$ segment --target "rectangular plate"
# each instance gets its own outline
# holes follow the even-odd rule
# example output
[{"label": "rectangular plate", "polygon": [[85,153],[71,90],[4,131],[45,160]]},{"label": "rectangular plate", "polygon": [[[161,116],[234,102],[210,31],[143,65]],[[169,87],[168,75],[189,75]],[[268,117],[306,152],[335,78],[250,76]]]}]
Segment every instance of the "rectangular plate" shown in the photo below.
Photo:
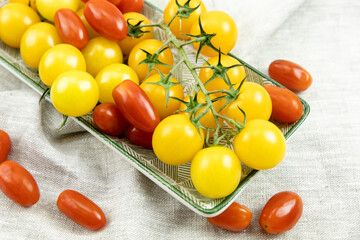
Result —
[{"label": "rectangular plate", "polygon": [[[133,166],[186,206],[198,214],[207,217],[216,216],[226,209],[236,198],[258,171],[249,168],[243,165],[241,182],[233,193],[224,198],[218,199],[211,199],[204,197],[197,192],[192,183],[190,177],[190,163],[180,166],[172,166],[165,164],[157,159],[153,151],[131,144],[127,139],[108,136],[102,133],[97,130],[92,119],[92,113],[81,117],[72,118],[89,132],[109,147],[125,157],[129,162]],[[40,80],[37,71],[28,67],[22,60],[19,49],[11,48],[0,41],[0,64],[26,84],[41,95],[48,88]],[[247,75],[247,81],[255,82],[264,85],[268,84],[282,86],[237,57],[233,56],[237,59],[244,65]],[[291,124],[284,124],[273,121],[282,131],[286,139],[290,137],[308,116],[310,109],[309,105],[301,98],[304,109],[302,117],[296,122]],[[175,72],[174,77],[183,83],[185,93],[189,92],[193,82],[191,74],[186,67],[180,68]],[[145,2],[143,12],[154,24],[162,21],[162,11],[149,3]],[[190,59],[195,62],[195,53],[193,47],[188,47],[185,49],[188,54]],[[156,39],[165,40],[166,36],[162,33],[156,31]],[[175,62],[179,59],[178,54],[173,51]],[[44,97],[50,102],[49,93]],[[0,6],[3,6],[6,2],[2,0]]]}]

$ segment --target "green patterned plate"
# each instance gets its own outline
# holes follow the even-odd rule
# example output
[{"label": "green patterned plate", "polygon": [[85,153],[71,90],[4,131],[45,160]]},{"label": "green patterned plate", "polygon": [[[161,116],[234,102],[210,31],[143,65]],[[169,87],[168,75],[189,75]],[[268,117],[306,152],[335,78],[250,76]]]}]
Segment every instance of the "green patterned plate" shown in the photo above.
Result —
[{"label": "green patterned plate", "polygon": [[[82,117],[72,118],[78,123],[103,143],[123,156],[136,168],[162,188],[189,208],[200,215],[207,217],[216,216],[226,209],[237,197],[258,171],[243,166],[243,174],[241,182],[234,192],[225,198],[217,199],[211,199],[204,197],[197,192],[192,183],[190,177],[190,163],[180,166],[173,166],[167,165],[158,160],[152,151],[132,144],[126,139],[122,139],[115,137],[111,137],[100,132],[96,128],[93,122],[91,113]],[[0,64],[26,84],[41,95],[47,87],[41,83],[36,70],[31,69],[22,61],[19,50],[7,46],[0,41]],[[263,85],[267,84],[280,85],[243,61],[238,59],[245,67],[247,75],[247,81],[256,82]],[[291,136],[306,118],[310,110],[309,106],[305,101],[301,99],[304,109],[302,117],[296,122],[292,124],[282,124],[275,122],[279,127],[287,140]],[[189,91],[193,82],[190,72],[184,67],[180,67],[175,74],[175,78],[182,81],[185,93]],[[150,3],[146,3],[142,12],[154,23],[162,22],[162,12]],[[192,61],[195,61],[195,57],[194,50],[189,46],[186,50]],[[167,37],[160,32],[156,32],[156,38],[163,40]],[[8,1],[0,0],[0,6],[2,6]],[[175,61],[180,57],[174,52]],[[49,94],[44,97],[50,102]]]}]

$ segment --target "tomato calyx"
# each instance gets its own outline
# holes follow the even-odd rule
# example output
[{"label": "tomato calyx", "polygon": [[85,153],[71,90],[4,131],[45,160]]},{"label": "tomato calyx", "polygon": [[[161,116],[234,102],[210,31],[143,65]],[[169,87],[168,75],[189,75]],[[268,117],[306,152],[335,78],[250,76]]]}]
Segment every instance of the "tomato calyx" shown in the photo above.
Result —
[{"label": "tomato calyx", "polygon": [[[175,15],[175,16],[179,16],[181,18],[189,18],[192,12],[196,11],[199,8],[201,4],[200,2],[196,7],[192,8],[191,9],[190,4],[191,0],[189,0],[182,5],[179,4],[178,0],[175,1],[175,2],[179,9]],[[168,25],[170,25],[169,23]]]},{"label": "tomato calyx", "polygon": [[127,18],[128,32],[128,36],[135,38],[139,38],[143,36],[144,34],[154,32],[152,31],[146,31],[142,30],[142,28],[147,27],[154,26],[150,24],[148,25],[140,25],[145,21],[143,20],[138,21],[136,24],[131,24],[130,21],[137,20],[133,18],[129,18],[128,20]]}]

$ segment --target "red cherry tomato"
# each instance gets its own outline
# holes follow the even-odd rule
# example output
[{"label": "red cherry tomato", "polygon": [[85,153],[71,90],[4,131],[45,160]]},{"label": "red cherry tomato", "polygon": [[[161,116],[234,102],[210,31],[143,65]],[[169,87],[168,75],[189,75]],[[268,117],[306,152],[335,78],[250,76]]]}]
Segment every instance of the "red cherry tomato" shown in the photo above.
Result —
[{"label": "red cherry tomato", "polygon": [[8,155],[10,151],[11,145],[11,141],[9,135],[4,131],[0,129],[0,163],[6,160],[7,160]]},{"label": "red cherry tomato", "polygon": [[140,13],[142,11],[144,3],[144,0],[121,0],[120,4],[117,4],[117,6],[120,10],[123,13],[132,12],[136,12]]},{"label": "red cherry tomato", "polygon": [[[121,0],[106,0],[115,5],[116,5],[120,4]],[[90,0],[81,0],[86,3],[87,2]]]},{"label": "red cherry tomato", "polygon": [[128,122],[140,130],[147,132],[153,132],[155,128],[158,124],[160,120],[159,116],[155,108],[146,94],[137,84],[130,80],[124,80],[113,89],[112,94],[113,98],[121,113],[126,118]]},{"label": "red cherry tomato", "polygon": [[150,149],[152,149],[152,140],[153,132],[147,132],[140,130],[133,126],[128,130],[127,137],[128,138],[130,142],[136,145],[144,147]]},{"label": "red cherry tomato", "polygon": [[284,60],[274,60],[270,65],[268,69],[269,76],[284,86],[291,90],[298,91],[304,91],[310,86],[312,82],[312,78],[310,74],[302,67],[290,61]]},{"label": "red cherry tomato", "polygon": [[39,200],[40,196],[38,185],[32,175],[23,167],[19,164],[11,160],[9,160],[0,164],[0,188],[7,197],[21,205],[25,207],[33,205]]},{"label": "red cherry tomato", "polygon": [[207,218],[208,221],[213,225],[220,228],[228,230],[237,232],[241,231],[245,229],[250,225],[252,217],[252,212],[245,206],[238,204],[240,203],[234,202],[222,213],[219,216]]},{"label": "red cherry tomato", "polygon": [[58,209],[73,221],[82,226],[89,229],[96,230],[102,228],[106,223],[106,218],[103,212],[100,207],[99,207],[92,201],[85,196],[78,192],[73,190],[65,190],[58,196],[57,205]]},{"label": "red cherry tomato", "polygon": [[76,13],[70,9],[64,8],[57,11],[54,18],[54,23],[56,27],[58,33],[61,39],[65,43],[70,44],[81,50],[87,45],[88,39],[88,33],[84,24]]},{"label": "red cherry tomato", "polygon": [[119,9],[108,1],[100,0],[91,0],[86,3],[84,10],[84,15],[89,24],[94,28],[94,30],[104,37],[114,41],[119,41],[123,39],[127,36],[128,32],[128,27],[125,19]]},{"label": "red cherry tomato", "polygon": [[129,124],[126,120],[121,114],[119,110],[116,105],[117,104],[111,103],[102,103],[95,108],[93,112],[93,119],[96,125],[100,130],[102,132],[109,135],[115,135],[113,136],[121,135],[125,132],[129,125]]},{"label": "red cherry tomato", "polygon": [[272,102],[272,112],[271,117],[276,120],[280,122],[287,123],[291,123],[297,121],[302,115],[303,111],[303,107],[301,102],[297,95],[291,91],[285,88],[270,85],[266,85],[262,87],[264,87],[269,94]]},{"label": "red cherry tomato", "polygon": [[260,215],[259,221],[260,225],[267,233],[276,234],[282,233],[291,229],[296,225],[302,214],[303,210],[303,205],[302,200],[299,195],[293,192],[288,191],[284,191],[276,194],[268,200]]}]

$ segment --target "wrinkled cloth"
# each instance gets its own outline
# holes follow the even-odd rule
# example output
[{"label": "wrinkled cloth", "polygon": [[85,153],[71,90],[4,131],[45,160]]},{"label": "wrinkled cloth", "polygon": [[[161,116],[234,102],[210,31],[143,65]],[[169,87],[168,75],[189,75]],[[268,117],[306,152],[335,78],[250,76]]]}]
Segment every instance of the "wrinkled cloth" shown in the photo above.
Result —
[{"label": "wrinkled cloth", "polygon": [[[234,233],[216,228],[209,224],[205,218],[196,214],[183,205],[130,165],[122,155],[110,150],[102,143],[70,119],[62,130],[58,130],[63,118],[47,100],[38,103],[39,95],[17,79],[4,68],[0,66],[0,128],[9,133],[12,141],[12,147],[9,158],[18,162],[32,173],[39,186],[41,197],[38,203],[26,209],[13,202],[0,193],[0,239],[183,239],[360,239],[360,109],[360,67],[360,13],[359,1],[348,0],[338,1],[330,0],[247,1],[224,0],[220,1],[204,1],[210,10],[217,9],[225,11],[235,18],[239,29],[239,39],[233,53],[266,74],[269,63],[276,59],[288,59],[300,64],[312,74],[314,80],[311,88],[298,94],[309,103],[311,108],[310,115],[287,142],[287,153],[282,163],[272,169],[259,172],[236,200],[252,210],[253,218],[250,227],[241,233]],[[304,205],[303,217],[291,231],[276,236],[264,234],[258,223],[259,215],[268,198],[281,191],[294,191],[302,197]],[[96,202],[104,211],[108,220],[106,226],[98,231],[88,230],[76,224],[60,213],[56,206],[57,196],[65,189],[77,190]],[[166,0],[151,0],[154,5],[164,8]]]}]

